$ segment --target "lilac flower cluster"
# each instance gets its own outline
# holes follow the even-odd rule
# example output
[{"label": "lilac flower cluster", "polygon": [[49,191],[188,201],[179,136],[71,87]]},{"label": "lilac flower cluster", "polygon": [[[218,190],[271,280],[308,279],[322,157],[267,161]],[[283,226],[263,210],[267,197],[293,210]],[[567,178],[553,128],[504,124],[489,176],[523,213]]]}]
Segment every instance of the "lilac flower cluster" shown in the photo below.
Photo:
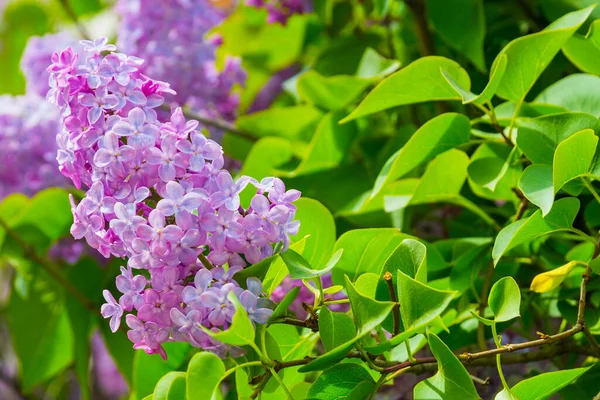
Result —
[{"label": "lilac flower cluster", "polygon": [[145,0],[142,7],[141,0],[119,0],[115,8],[121,17],[118,33],[118,46],[122,51],[144,58],[147,63],[139,67],[144,73],[157,79],[168,81],[177,92],[175,99],[179,104],[187,106],[193,111],[209,117],[218,117],[230,120],[234,120],[239,102],[239,95],[232,90],[236,84],[243,85],[246,77],[239,58],[227,57],[222,72],[215,65],[215,53],[222,40],[218,35],[207,36],[212,29],[221,23],[227,14],[226,4],[219,8],[220,2],[213,0]]},{"label": "lilac flower cluster", "polygon": [[[294,220],[296,208],[292,203],[300,197],[299,191],[286,190],[282,180],[268,177],[260,181],[245,176],[235,179],[223,168],[223,153],[221,147],[198,131],[198,121],[187,121],[178,107],[167,122],[160,121],[155,110],[173,91],[167,83],[150,79],[139,71],[144,60],[119,53],[104,39],[82,42],[88,54],[84,63],[78,66],[78,57],[70,48],[52,55],[49,100],[62,109],[63,131],[57,136],[60,171],[77,185],[89,188],[83,200],[77,205],[72,201],[74,220],[71,232],[76,239],[85,238],[88,244],[105,256],[128,257],[127,268],[123,266],[115,284],[122,295],[117,302],[109,291],[103,291],[106,302],[101,311],[103,316],[110,319],[111,330],[118,330],[123,313],[127,311],[128,336],[137,348],[166,357],[162,345],[167,340],[187,341],[193,345],[224,355],[227,349],[207,335],[199,326],[215,330],[228,328],[235,310],[227,295],[233,291],[255,323],[265,323],[271,313],[260,296],[262,289],[259,281],[250,278],[245,291],[231,277],[248,263],[255,263],[274,254],[275,244],[284,251],[289,245],[289,236],[298,233],[299,221]],[[240,192],[251,187],[256,191],[249,208],[245,209],[240,206]],[[148,274],[134,273],[139,270],[147,270]]]},{"label": "lilac flower cluster", "polygon": [[65,186],[67,180],[57,171],[56,152],[56,133],[59,129],[58,119],[58,110],[36,95],[14,97],[6,95],[0,97],[0,199],[11,193],[20,192],[28,195],[32,195],[41,190],[52,186]]},{"label": "lilac flower cluster", "polygon": [[267,10],[267,23],[278,23],[285,25],[290,17],[295,14],[302,14],[309,11],[310,5],[307,0],[246,0],[245,3],[248,6]]}]

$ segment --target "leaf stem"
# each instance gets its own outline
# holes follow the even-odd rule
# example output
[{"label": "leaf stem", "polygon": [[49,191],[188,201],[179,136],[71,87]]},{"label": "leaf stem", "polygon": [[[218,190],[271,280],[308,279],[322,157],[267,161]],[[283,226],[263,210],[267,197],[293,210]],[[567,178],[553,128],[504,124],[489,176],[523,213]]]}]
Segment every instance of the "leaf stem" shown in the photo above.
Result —
[{"label": "leaf stem", "polygon": [[[480,293],[480,297],[478,310],[478,314],[483,317],[488,301],[488,293],[490,288],[494,270],[494,264],[490,260],[483,285]],[[477,334],[478,345],[481,351],[488,349],[485,342],[485,326],[480,320],[479,322]]]},{"label": "leaf stem", "polygon": [[[496,363],[498,372],[502,383],[505,390],[510,393],[510,388],[506,381],[505,377],[503,373],[501,359],[501,354],[497,354],[496,357]],[[495,343],[497,348],[501,348],[502,346],[501,342],[497,333],[496,323],[493,323],[491,326],[494,342]]]},{"label": "leaf stem", "polygon": [[584,177],[582,179],[586,187],[591,193],[597,202],[600,203],[600,196],[591,183]]},{"label": "leaf stem", "polygon": [[86,28],[82,25],[68,0],[59,0],[59,2],[65,12],[73,22],[82,37],[87,40],[91,40],[91,37],[89,33]]},{"label": "leaf stem", "polygon": [[285,392],[289,400],[293,400],[293,397],[291,393],[281,378],[273,368],[269,368],[269,370],[271,374],[278,382],[281,385]]}]

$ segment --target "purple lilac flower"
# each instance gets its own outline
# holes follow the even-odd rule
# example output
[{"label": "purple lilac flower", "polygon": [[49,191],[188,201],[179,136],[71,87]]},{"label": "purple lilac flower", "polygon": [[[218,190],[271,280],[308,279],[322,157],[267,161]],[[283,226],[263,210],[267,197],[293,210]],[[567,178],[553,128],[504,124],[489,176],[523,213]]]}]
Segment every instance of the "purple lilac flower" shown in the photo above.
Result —
[{"label": "purple lilac flower", "polygon": [[56,151],[56,133],[60,128],[58,123],[59,111],[53,106],[48,104],[41,98],[36,95],[18,97],[6,96],[0,96],[0,150],[0,195],[0,199],[14,192],[20,192],[28,195],[32,195],[45,188],[55,186],[66,186],[68,182],[57,170]]},{"label": "purple lilac flower", "polygon": [[[174,99],[177,103],[188,107],[193,111],[207,116],[222,118],[233,121],[240,101],[234,90],[235,85],[244,85],[246,76],[239,59],[228,57],[222,70],[218,70],[215,64],[215,54],[221,40],[209,35],[210,31],[222,22],[227,15],[229,7],[220,7],[216,0],[149,0],[142,2],[138,0],[118,0],[115,10],[120,14],[121,20],[118,29],[118,47],[129,54],[135,54],[145,59],[146,63],[139,67],[144,74],[170,83],[177,93]],[[187,138],[186,125],[173,121],[164,128]],[[172,118],[183,122],[182,115],[174,114]]]},{"label": "purple lilac flower", "polygon": [[[263,179],[260,183],[248,177],[233,178],[224,168],[223,151],[217,143],[209,140],[197,131],[199,123],[185,120],[180,108],[165,118],[159,118],[152,109],[173,94],[169,84],[151,79],[140,71],[143,60],[112,52],[113,47],[103,39],[84,43],[88,53],[83,65],[98,65],[93,69],[77,67],[77,56],[69,48],[52,56],[49,101],[59,106],[62,112],[62,130],[57,136],[59,170],[77,186],[88,190],[84,198],[78,205],[71,199],[74,221],[71,232],[78,239],[85,238],[88,244],[106,257],[129,258],[117,279],[117,289],[122,293],[117,301],[108,290],[104,292],[107,303],[101,308],[102,315],[110,320],[111,329],[118,329],[121,317],[125,312],[129,338],[134,344],[134,348],[166,356],[162,343],[171,340],[182,340],[220,355],[241,355],[242,349],[225,346],[211,338],[200,326],[216,331],[227,329],[236,311],[228,296],[233,292],[242,303],[254,323],[266,323],[271,313],[258,281],[248,281],[248,290],[243,290],[233,278],[247,263],[256,263],[272,254],[277,243],[289,244],[289,235],[298,232],[294,203],[300,192],[286,189],[282,181],[272,178]],[[254,187],[256,193],[248,210],[241,206],[239,193],[247,187]],[[202,254],[215,265],[209,271],[198,258]],[[109,109],[104,107],[106,98],[113,99]]]}]

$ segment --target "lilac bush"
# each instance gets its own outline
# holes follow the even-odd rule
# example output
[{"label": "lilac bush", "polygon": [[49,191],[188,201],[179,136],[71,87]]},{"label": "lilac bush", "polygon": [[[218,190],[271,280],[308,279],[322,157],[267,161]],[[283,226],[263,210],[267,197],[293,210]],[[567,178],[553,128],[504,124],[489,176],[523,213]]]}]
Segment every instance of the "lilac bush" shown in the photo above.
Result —
[{"label": "lilac bush", "polygon": [[295,14],[300,14],[308,12],[310,8],[310,3],[306,0],[245,0],[245,5],[261,9],[267,9],[267,23],[279,23],[285,25],[290,17]]},{"label": "lilac bush", "polygon": [[[254,278],[248,280],[243,290],[232,276],[249,263],[254,264],[274,254],[276,245],[285,252],[291,237],[298,232],[299,222],[294,219],[296,209],[293,203],[300,197],[300,192],[287,189],[279,178],[266,178],[260,181],[244,176],[235,179],[223,166],[223,152],[220,146],[200,132],[196,121],[186,121],[181,108],[174,109],[168,120],[162,121],[155,109],[175,93],[168,84],[145,76],[142,59],[115,52],[113,47],[101,39],[94,42],[82,42],[88,54],[83,64],[71,48],[52,54],[49,100],[62,110],[62,130],[57,137],[59,169],[79,188],[87,188],[85,198],[77,205],[71,197],[74,222],[70,231],[76,239],[82,239],[105,256],[128,258],[127,268],[123,267],[115,283],[122,295],[117,299],[107,289],[103,292],[106,302],[101,311],[113,331],[119,329],[122,315],[126,314],[129,338],[137,348],[166,357],[162,344],[170,340],[185,341],[225,357],[228,349],[213,339],[200,326],[213,330],[227,329],[233,320],[234,308],[227,294],[234,292],[254,323],[266,323],[272,311],[267,300],[261,297],[261,282]],[[251,189],[255,194],[248,208],[241,207],[240,192]],[[229,349],[238,355],[240,349]]]}]

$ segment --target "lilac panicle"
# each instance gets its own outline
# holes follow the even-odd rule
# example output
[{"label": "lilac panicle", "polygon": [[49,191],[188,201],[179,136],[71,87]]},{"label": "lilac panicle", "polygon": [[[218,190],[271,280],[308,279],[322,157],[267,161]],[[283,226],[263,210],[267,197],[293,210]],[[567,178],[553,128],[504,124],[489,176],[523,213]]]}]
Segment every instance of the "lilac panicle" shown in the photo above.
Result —
[{"label": "lilac panicle", "polygon": [[[115,298],[107,289],[103,292],[106,302],[100,310],[114,332],[120,328],[123,313],[135,348],[167,357],[162,344],[172,340],[185,341],[223,356],[228,353],[238,355],[241,349],[229,348],[216,342],[199,327],[215,330],[228,329],[235,310],[227,295],[232,292],[239,298],[254,323],[265,323],[272,312],[266,305],[260,282],[248,281],[248,290],[243,290],[232,276],[248,264],[254,264],[271,255],[279,242],[285,250],[299,228],[294,203],[300,196],[299,192],[286,189],[282,181],[275,178],[264,178],[261,182],[246,176],[235,178],[224,168],[222,147],[199,132],[197,121],[186,121],[179,107],[163,120],[153,109],[175,94],[169,84],[146,76],[143,60],[120,53],[103,39],[92,42],[82,42],[88,54],[81,61],[70,47],[51,56],[48,100],[62,110],[62,127],[57,137],[59,170],[78,187],[87,190],[85,197],[78,205],[71,198],[74,221],[71,231],[75,238],[82,239],[106,257],[114,256],[129,259],[115,282],[121,297]],[[251,188],[255,193],[250,206],[246,209],[241,206],[240,193]],[[215,267],[209,270],[198,259],[205,256]]]}]

